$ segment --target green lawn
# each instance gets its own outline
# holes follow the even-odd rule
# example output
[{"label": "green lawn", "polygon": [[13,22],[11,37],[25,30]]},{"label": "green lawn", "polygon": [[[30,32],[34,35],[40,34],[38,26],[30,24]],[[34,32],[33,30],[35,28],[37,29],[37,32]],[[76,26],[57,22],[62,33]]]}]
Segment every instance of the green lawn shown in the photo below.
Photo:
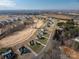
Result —
[{"label": "green lawn", "polygon": [[36,45],[31,46],[30,44],[30,48],[36,52],[37,53],[39,53],[42,49],[44,46],[36,44]]},{"label": "green lawn", "polygon": [[42,39],[37,40],[44,44],[46,44],[49,36],[48,34],[44,35],[44,37],[46,38]]},{"label": "green lawn", "polygon": [[37,41],[39,41],[44,44],[46,44],[48,39],[40,39]]}]

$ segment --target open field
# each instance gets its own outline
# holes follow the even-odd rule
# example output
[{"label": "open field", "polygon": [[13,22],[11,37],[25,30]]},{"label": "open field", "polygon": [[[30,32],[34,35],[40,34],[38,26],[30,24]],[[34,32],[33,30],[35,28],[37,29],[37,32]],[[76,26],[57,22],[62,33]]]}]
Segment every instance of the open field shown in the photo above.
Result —
[{"label": "open field", "polygon": [[1,16],[0,14],[0,20],[4,20],[10,17],[7,16],[6,14],[6,16],[4,15]]},{"label": "open field", "polygon": [[[0,48],[5,47],[9,47],[14,46],[27,40],[33,35],[34,35],[34,33],[38,30],[32,27],[30,27],[22,31],[18,32],[17,31],[14,35],[6,37],[1,40],[0,41]],[[31,25],[33,26],[37,26],[37,28],[40,28],[43,24],[43,22],[42,21],[38,21],[37,24]]]},{"label": "open field", "polygon": [[61,19],[71,19],[71,17],[65,15],[61,15],[53,14],[49,14],[51,15],[47,15],[49,16]]}]

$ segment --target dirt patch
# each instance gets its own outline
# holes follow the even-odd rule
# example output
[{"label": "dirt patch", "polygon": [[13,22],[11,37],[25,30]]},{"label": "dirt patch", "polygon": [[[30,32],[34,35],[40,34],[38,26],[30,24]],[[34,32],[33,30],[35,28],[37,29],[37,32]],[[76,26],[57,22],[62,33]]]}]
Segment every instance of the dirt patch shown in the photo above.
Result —
[{"label": "dirt patch", "polygon": [[[17,34],[13,35],[7,37],[2,39],[1,41],[0,39],[0,47],[11,47],[23,42],[27,40],[33,35],[34,35],[34,33],[38,30],[36,29],[31,27],[29,28],[28,28],[22,31],[19,31]],[[37,26],[35,27],[40,28],[43,24],[43,22],[42,21],[38,21],[37,24],[31,25],[33,26]]]},{"label": "dirt patch", "polygon": [[67,55],[72,59],[79,59],[79,52],[76,51],[71,48],[67,47],[63,47],[65,54]]}]

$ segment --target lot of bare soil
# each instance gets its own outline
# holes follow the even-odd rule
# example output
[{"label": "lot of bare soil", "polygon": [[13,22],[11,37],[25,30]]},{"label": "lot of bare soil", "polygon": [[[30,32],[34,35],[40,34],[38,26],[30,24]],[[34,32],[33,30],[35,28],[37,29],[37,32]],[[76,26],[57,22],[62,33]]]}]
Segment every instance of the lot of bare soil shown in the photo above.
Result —
[{"label": "lot of bare soil", "polygon": [[37,26],[35,27],[39,28],[43,25],[43,21],[38,20],[40,21],[37,22],[37,24],[35,24],[28,28],[24,30],[17,32],[13,35],[8,36],[4,38],[1,40],[0,41],[0,48],[7,47],[11,47],[23,42],[27,40],[29,40],[29,39],[33,34],[34,36],[34,33],[38,30],[36,29],[32,26]]}]

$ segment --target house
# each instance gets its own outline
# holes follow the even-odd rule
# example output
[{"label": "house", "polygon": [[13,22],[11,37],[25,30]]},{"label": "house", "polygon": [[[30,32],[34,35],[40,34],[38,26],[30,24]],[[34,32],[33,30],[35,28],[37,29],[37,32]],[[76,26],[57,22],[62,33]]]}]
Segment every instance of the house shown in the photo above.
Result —
[{"label": "house", "polygon": [[1,55],[3,58],[4,59],[13,59],[17,56],[16,55],[11,49],[6,49],[5,51],[1,53]]},{"label": "house", "polygon": [[31,51],[24,46],[23,46],[19,48],[19,50],[22,56],[22,54],[30,53]]},{"label": "house", "polygon": [[73,45],[72,46],[74,49],[79,51],[79,37],[78,37],[74,39],[73,40],[73,44],[72,42]]}]

